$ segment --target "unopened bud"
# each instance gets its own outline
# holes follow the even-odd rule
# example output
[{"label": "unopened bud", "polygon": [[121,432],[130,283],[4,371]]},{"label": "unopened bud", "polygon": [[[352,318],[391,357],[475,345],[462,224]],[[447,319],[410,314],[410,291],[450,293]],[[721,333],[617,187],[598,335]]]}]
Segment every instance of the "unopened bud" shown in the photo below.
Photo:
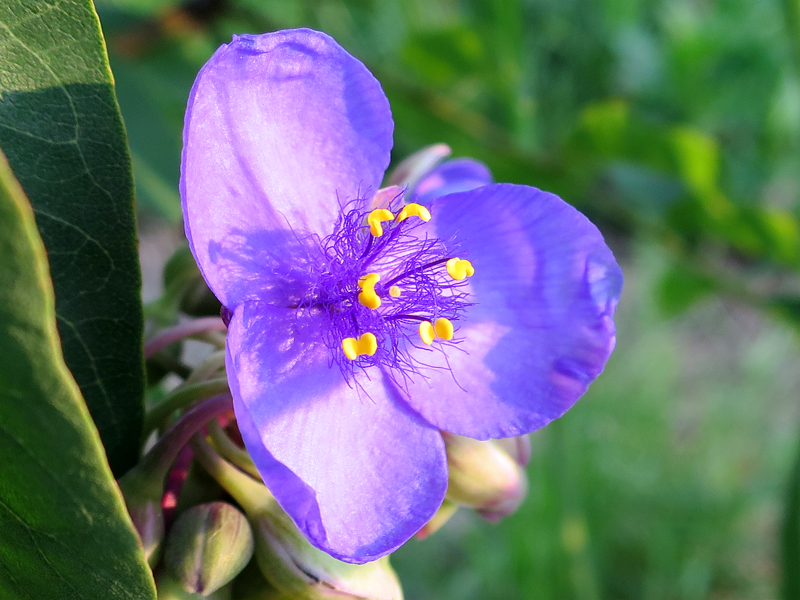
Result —
[{"label": "unopened bud", "polygon": [[402,600],[402,589],[387,557],[369,563],[357,565],[341,562],[311,545],[275,502],[270,510],[263,512],[254,519],[256,541],[256,557],[262,573],[277,589],[288,595],[309,600],[337,597],[370,600]]},{"label": "unopened bud", "polygon": [[494,440],[481,441],[443,432],[448,459],[449,475],[447,499],[474,508],[483,516],[490,520],[498,520],[511,514],[517,509],[527,493],[527,477],[520,465]]},{"label": "unopened bud", "polygon": [[153,568],[158,563],[165,528],[162,501],[165,491],[165,482],[173,464],[189,439],[197,430],[210,420],[230,408],[230,395],[221,395],[209,399],[191,409],[170,427],[139,463],[120,478],[118,483],[124,497],[129,514],[139,535],[148,564]]},{"label": "unopened bud", "polygon": [[530,461],[531,455],[531,444],[529,435],[514,437],[497,439],[493,441],[502,448],[522,467],[527,467]]},{"label": "unopened bud", "polygon": [[254,544],[252,531],[246,517],[232,505],[220,501],[193,507],[180,515],[171,529],[165,546],[164,557],[164,566],[186,591],[206,595],[213,593],[231,581],[239,574],[252,557]]},{"label": "unopened bud", "polygon": [[459,505],[455,502],[445,499],[440,507],[428,523],[417,532],[415,536],[418,540],[424,539],[436,532],[445,524],[446,524],[459,508]]},{"label": "unopened bud", "polygon": [[255,539],[255,557],[262,574],[276,590],[287,597],[307,600],[326,599],[333,597],[367,600],[402,600],[402,591],[398,580],[386,557],[366,564],[351,564],[340,561],[311,545],[294,524],[265,486],[223,460],[202,438],[196,437],[193,444],[196,458],[242,506],[252,526]]},{"label": "unopened bud", "polygon": [[207,595],[203,595],[186,591],[178,581],[173,578],[171,574],[163,570],[159,570],[156,575],[157,597],[158,600],[231,600],[232,594],[230,585],[222,588],[213,593]]},{"label": "unopened bud", "polygon": [[412,154],[399,163],[388,178],[388,185],[395,185],[403,187],[413,188],[418,182],[440,162],[451,154],[451,150],[449,146],[440,143],[426,147]]},{"label": "unopened bud", "polygon": [[160,557],[161,544],[164,534],[164,520],[161,502],[163,493],[163,484],[159,485],[159,481],[148,478],[146,474],[134,468],[120,480],[119,484],[125,500],[127,508],[134,526],[139,535],[146,559],[152,568],[156,565]]}]

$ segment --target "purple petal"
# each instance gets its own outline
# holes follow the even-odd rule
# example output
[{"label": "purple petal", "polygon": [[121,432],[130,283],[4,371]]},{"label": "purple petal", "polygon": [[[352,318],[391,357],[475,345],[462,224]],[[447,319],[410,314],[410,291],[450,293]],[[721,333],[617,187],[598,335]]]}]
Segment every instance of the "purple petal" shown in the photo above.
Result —
[{"label": "purple petal", "polygon": [[233,307],[248,298],[257,297],[262,288],[269,287],[270,271],[251,272],[242,267],[239,257],[257,249],[275,254],[284,238],[326,235],[331,231],[341,203],[377,190],[389,161],[393,125],[388,102],[380,86],[368,70],[327,35],[309,30],[292,30],[256,36],[244,35],[219,48],[198,75],[190,96],[185,120],[181,189],[187,236],[196,258],[212,290],[226,306]]},{"label": "purple petal", "polygon": [[407,201],[428,205],[435,198],[449,194],[467,191],[493,183],[493,177],[487,166],[480,162],[469,158],[460,158],[444,162],[432,170],[416,185]]},{"label": "purple petal", "polygon": [[425,370],[426,380],[417,379],[408,389],[411,405],[431,423],[443,430],[479,439],[516,436],[540,428],[567,411],[601,372],[615,344],[615,330],[612,318],[622,286],[622,274],[599,231],[582,214],[556,196],[530,187],[500,184],[438,198],[431,206],[436,236],[461,242],[460,253],[471,261],[476,271],[469,281],[475,302],[456,331],[456,340],[464,338],[457,348],[448,349],[446,355],[435,348],[416,351],[418,359],[441,369]]},{"label": "purple petal", "polygon": [[371,379],[362,378],[354,388],[347,386],[338,367],[329,367],[330,351],[320,340],[321,317],[249,302],[237,308],[229,329],[227,365],[237,419],[246,445],[269,489],[313,545],[344,561],[358,563],[369,562],[396,549],[431,519],[443,500],[447,483],[446,459],[442,436],[404,404],[398,392],[383,383],[380,373],[370,373]]}]

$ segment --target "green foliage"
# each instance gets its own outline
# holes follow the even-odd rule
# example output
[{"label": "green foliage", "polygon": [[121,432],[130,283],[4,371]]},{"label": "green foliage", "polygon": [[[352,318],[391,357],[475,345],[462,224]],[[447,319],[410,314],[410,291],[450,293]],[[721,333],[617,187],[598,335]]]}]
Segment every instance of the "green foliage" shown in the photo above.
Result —
[{"label": "green foliage", "polygon": [[34,208],[38,226],[47,249],[56,292],[58,324],[66,362],[83,392],[115,473],[122,474],[137,460],[143,412],[142,310],[140,298],[140,274],[137,257],[130,160],[99,25],[90,0],[11,0],[0,5],[0,45],[3,49],[0,76],[0,143]]},{"label": "green foliage", "polygon": [[136,536],[105,458],[101,442],[79,390],[65,364],[58,339],[54,297],[44,246],[35,226],[33,211],[4,157],[0,154],[0,289],[0,457],[0,597],[9,600],[83,600],[89,598],[144,600],[155,597],[155,589]]},{"label": "green foliage", "polygon": [[714,290],[714,283],[712,278],[707,275],[694,271],[688,264],[674,263],[671,268],[664,273],[656,292],[656,298],[663,313],[669,316],[673,316],[683,313],[696,301]]},{"label": "green foliage", "polygon": [[787,498],[787,509],[783,523],[781,541],[783,575],[782,588],[782,599],[791,600],[800,597],[800,453],[797,458],[790,475]]}]

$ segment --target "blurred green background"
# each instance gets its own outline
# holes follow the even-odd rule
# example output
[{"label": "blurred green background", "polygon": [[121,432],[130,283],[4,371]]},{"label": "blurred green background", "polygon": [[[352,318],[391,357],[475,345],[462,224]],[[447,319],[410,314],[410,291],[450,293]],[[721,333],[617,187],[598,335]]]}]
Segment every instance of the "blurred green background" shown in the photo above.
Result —
[{"label": "blurred green background", "polygon": [[[374,72],[390,99],[396,123],[394,162],[430,143],[447,142],[457,156],[473,156],[488,163],[498,181],[524,183],[554,191],[584,211],[601,227],[626,272],[626,288],[618,311],[618,350],[587,396],[564,418],[534,435],[529,498],[517,514],[496,526],[462,510],[441,532],[423,542],[412,541],[393,558],[409,599],[731,599],[800,598],[800,476],[797,466],[800,300],[800,0],[192,0],[97,0],[132,149],[144,258],[160,255],[180,233],[178,182],[183,111],[194,76],[215,48],[235,34],[304,26],[327,31]],[[145,278],[158,279],[158,259],[145,261]]]}]

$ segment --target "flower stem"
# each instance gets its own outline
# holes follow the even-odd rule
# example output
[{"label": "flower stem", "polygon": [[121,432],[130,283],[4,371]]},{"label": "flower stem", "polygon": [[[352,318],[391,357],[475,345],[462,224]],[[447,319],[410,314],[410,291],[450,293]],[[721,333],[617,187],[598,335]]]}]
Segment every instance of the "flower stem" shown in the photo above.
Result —
[{"label": "flower stem", "polygon": [[235,444],[225,432],[218,421],[213,421],[208,424],[208,432],[215,450],[225,459],[255,478],[260,479],[260,475],[248,452]]},{"label": "flower stem", "polygon": [[217,371],[222,370],[225,365],[225,351],[221,350],[212,353],[185,378],[185,385],[195,384],[207,379]]},{"label": "flower stem", "polygon": [[244,510],[248,516],[262,513],[270,508],[274,502],[274,498],[266,487],[238,469],[222,458],[201,435],[197,434],[192,438],[191,446],[195,454],[195,458],[203,467],[236,501]]},{"label": "flower stem", "polygon": [[211,421],[220,414],[232,408],[232,400],[229,392],[216,395],[192,408],[183,415],[170,427],[139,463],[136,468],[151,473],[160,481],[164,480],[178,455],[191,438],[202,426]]},{"label": "flower stem", "polygon": [[152,431],[158,428],[175,411],[195,403],[200,400],[229,392],[227,378],[225,377],[188,385],[184,384],[174,390],[160,403],[147,412],[144,423],[143,432],[143,439],[147,439]]},{"label": "flower stem", "polygon": [[204,334],[214,331],[220,331],[225,332],[227,328],[221,318],[217,317],[209,317],[192,320],[161,331],[146,343],[144,349],[144,356],[147,360],[171,344],[185,338]]}]

